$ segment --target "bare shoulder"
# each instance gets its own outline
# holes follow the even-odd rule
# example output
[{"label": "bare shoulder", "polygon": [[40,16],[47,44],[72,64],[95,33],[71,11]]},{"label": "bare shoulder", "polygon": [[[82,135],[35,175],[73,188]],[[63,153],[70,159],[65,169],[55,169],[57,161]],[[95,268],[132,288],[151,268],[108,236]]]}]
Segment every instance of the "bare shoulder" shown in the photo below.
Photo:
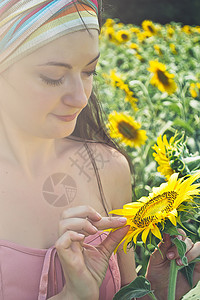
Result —
[{"label": "bare shoulder", "polygon": [[132,193],[131,184],[131,176],[129,164],[126,157],[121,153],[115,149],[103,144],[97,143],[95,144],[91,144],[91,149],[94,154],[94,156],[101,178],[105,192],[107,197],[110,201],[111,207],[113,209],[121,208],[125,203],[132,201],[131,197]]},{"label": "bare shoulder", "polygon": [[[132,201],[131,176],[129,164],[125,156],[115,149],[102,143],[94,142],[88,142],[87,145],[95,161],[101,181],[107,204],[109,210],[120,208],[122,208],[125,203]],[[82,164],[87,168],[87,172],[90,172],[89,175],[94,178],[94,184],[96,185],[95,181],[96,181],[94,174],[93,166],[91,166],[91,160],[88,153],[83,141],[79,141],[67,139],[63,143],[61,148],[64,156],[66,155],[74,159],[81,159]]]}]

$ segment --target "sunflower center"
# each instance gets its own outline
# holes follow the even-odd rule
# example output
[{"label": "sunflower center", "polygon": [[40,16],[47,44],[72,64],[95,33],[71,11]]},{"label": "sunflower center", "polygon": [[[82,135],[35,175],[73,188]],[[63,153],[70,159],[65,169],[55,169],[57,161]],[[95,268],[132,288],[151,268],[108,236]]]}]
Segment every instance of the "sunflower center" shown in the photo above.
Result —
[{"label": "sunflower center", "polygon": [[126,138],[130,140],[134,140],[137,136],[137,130],[132,126],[128,123],[124,121],[120,121],[122,122],[119,122],[118,127],[119,132]]},{"label": "sunflower center", "polygon": [[149,31],[153,33],[156,31],[149,25],[147,26]]},{"label": "sunflower center", "polygon": [[164,72],[158,69],[157,71],[157,75],[160,82],[165,86],[167,86],[169,83],[168,77],[166,76]]},{"label": "sunflower center", "polygon": [[149,225],[151,223],[155,223],[155,221],[161,221],[162,215],[164,213],[168,213],[168,212],[173,210],[173,205],[175,200],[177,196],[177,193],[173,191],[169,191],[155,197],[151,199],[141,207],[135,216],[133,220],[133,221],[137,226],[138,227],[145,227]]},{"label": "sunflower center", "polygon": [[128,35],[126,34],[122,34],[121,37],[123,40],[127,40],[128,39]]}]

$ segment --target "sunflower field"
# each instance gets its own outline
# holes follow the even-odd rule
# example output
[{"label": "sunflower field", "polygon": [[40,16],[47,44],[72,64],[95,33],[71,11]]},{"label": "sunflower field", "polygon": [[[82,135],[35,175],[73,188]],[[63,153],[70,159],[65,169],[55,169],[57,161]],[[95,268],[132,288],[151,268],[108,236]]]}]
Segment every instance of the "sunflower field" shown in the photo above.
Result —
[{"label": "sunflower field", "polygon": [[102,29],[100,40],[101,57],[97,69],[96,84],[98,88],[98,96],[102,104],[108,128],[111,136],[119,142],[125,149],[133,161],[134,169],[134,200],[149,193],[149,188],[165,180],[156,170],[157,166],[152,154],[154,145],[159,135],[166,134],[168,138],[174,135],[175,131],[184,132],[187,139],[187,144],[192,154],[200,151],[200,27],[182,26],[176,23],[171,23],[164,26],[145,19],[141,27],[130,25],[126,25],[108,18]]},{"label": "sunflower field", "polygon": [[[117,20],[107,19],[102,28],[100,39],[100,47],[101,57],[97,69],[97,74],[95,81],[98,91],[98,95],[105,113],[105,119],[110,135],[125,149],[132,161],[134,167],[133,186],[133,201],[148,195],[152,188],[157,186],[166,181],[171,169],[172,163],[176,164],[176,158],[171,163],[167,158],[168,169],[160,165],[164,151],[170,146],[170,138],[177,136],[184,138],[183,144],[187,147],[188,155],[200,158],[200,38],[200,26],[189,26],[171,22],[170,24],[162,25],[146,20],[139,27],[131,24],[126,25]],[[136,259],[139,273],[144,274],[146,265],[148,261],[148,251],[141,249],[136,252]],[[190,221],[187,227],[194,242],[200,239],[200,229],[199,222]],[[162,174],[162,169],[169,170],[168,174]],[[200,161],[196,169],[200,169]],[[199,214],[195,217],[200,221]],[[162,141],[160,136],[165,136]]]}]

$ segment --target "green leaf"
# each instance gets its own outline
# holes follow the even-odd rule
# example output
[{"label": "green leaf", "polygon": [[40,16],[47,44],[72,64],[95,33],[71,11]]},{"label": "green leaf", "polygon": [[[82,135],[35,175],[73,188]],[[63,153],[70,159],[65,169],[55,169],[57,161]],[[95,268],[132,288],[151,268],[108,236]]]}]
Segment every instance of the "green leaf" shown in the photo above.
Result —
[{"label": "green leaf", "polygon": [[118,292],[115,295],[113,299],[114,300],[133,300],[131,299],[135,297],[139,298],[149,294],[152,293],[151,288],[150,282],[144,277],[142,276],[138,276],[137,278],[128,285],[124,287]]},{"label": "green leaf", "polygon": [[183,241],[179,240],[177,237],[173,239],[172,242],[176,245],[178,252],[179,255],[181,259],[184,266],[187,266],[188,264],[188,260],[186,256],[185,257],[186,249],[186,245]]},{"label": "green leaf", "polygon": [[195,263],[191,263],[193,264],[189,264],[189,265],[184,267],[184,268],[180,270],[184,275],[188,281],[189,284],[192,289],[193,283],[193,270],[194,272]]},{"label": "green leaf", "polygon": [[195,266],[195,263],[199,263],[200,261],[200,257],[198,257],[192,261],[187,265],[189,266],[186,266],[180,269],[180,270],[184,275],[188,281],[189,284],[192,289],[193,285],[193,274]]},{"label": "green leaf", "polygon": [[194,100],[194,99],[190,101],[189,104],[194,110],[195,108],[195,111],[200,111],[200,104],[198,100]]},{"label": "green leaf", "polygon": [[172,222],[168,223],[165,227],[163,232],[166,233],[167,233],[171,236],[178,235],[180,235],[179,231],[177,229],[174,225],[170,224]]},{"label": "green leaf", "polygon": [[194,133],[194,129],[185,121],[179,118],[176,118],[173,123],[174,126],[179,126],[185,129],[188,133],[192,134]]},{"label": "green leaf", "polygon": [[188,157],[184,158],[184,161],[186,165],[187,165],[190,170],[191,171],[199,168],[200,166],[200,156],[191,156],[193,157]]}]

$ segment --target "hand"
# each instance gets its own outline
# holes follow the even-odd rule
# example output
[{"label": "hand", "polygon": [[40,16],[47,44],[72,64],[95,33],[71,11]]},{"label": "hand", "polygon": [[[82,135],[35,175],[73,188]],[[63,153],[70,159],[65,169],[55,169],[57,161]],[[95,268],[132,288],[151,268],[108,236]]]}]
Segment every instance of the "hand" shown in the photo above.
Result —
[{"label": "hand", "polygon": [[66,283],[64,290],[65,299],[90,299],[95,300],[99,299],[99,288],[105,276],[110,256],[116,247],[126,234],[129,227],[127,226],[110,233],[102,243],[96,247],[84,243],[85,236],[94,234],[99,230],[103,230],[111,228],[117,228],[126,225],[126,219],[117,217],[101,217],[93,208],[86,206],[80,206],[68,209],[64,211],[59,225],[59,232],[60,236],[55,245],[60,261],[62,265]]},{"label": "hand", "polygon": [[[161,300],[167,299],[168,287],[169,274],[170,260],[175,259],[178,265],[182,265],[176,247],[172,243],[169,235],[165,233],[163,241],[158,245],[163,255],[163,258],[157,249],[150,257],[149,264],[147,270],[146,277],[151,283],[152,288],[155,292],[156,297]],[[186,243],[186,256],[188,259],[188,263],[194,259],[200,255],[200,242],[193,244],[192,240],[188,238],[183,230],[179,229],[181,235],[177,237],[181,239]],[[190,290],[190,286],[182,273],[178,272],[176,291],[176,299],[179,300],[185,294]],[[200,279],[200,263],[196,263],[193,276],[193,284],[195,285]]]}]

